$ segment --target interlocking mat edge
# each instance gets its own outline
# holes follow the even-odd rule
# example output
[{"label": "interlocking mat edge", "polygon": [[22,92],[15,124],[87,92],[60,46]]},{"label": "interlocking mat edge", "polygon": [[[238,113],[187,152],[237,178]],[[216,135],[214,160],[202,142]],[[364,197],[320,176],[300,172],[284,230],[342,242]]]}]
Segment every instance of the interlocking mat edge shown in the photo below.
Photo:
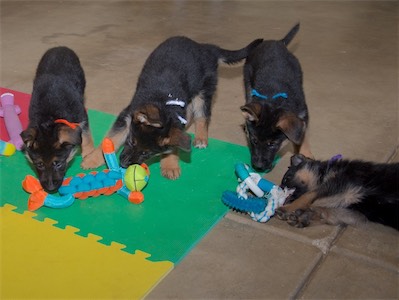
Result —
[{"label": "interlocking mat edge", "polygon": [[[21,152],[9,157],[0,156],[1,225],[1,298],[140,298],[144,296],[212,229],[228,210],[220,201],[223,190],[234,190],[237,183],[233,165],[238,161],[248,162],[250,156],[246,147],[211,139],[207,149],[193,149],[192,154],[183,155],[181,162],[182,177],[174,182],[160,176],[159,161],[150,161],[151,177],[148,185],[143,191],[146,200],[140,205],[132,204],[117,194],[78,200],[70,207],[62,209],[41,208],[33,213],[26,211],[28,194],[22,190],[21,183],[26,174],[36,175]],[[95,141],[98,145],[116,116],[89,110],[90,124]],[[80,168],[81,158],[79,154],[72,162],[67,177],[86,172]],[[30,95],[2,88],[0,93],[9,92],[15,93],[16,101],[29,101]],[[22,124],[26,127],[27,121],[22,119]]]}]

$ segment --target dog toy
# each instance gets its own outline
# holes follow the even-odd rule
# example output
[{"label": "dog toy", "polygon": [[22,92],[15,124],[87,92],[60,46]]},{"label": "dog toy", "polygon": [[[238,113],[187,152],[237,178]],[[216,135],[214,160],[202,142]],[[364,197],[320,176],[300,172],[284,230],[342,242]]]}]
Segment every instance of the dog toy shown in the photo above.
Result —
[{"label": "dog toy", "polygon": [[[251,170],[248,165],[241,163],[235,164],[235,171],[240,183],[237,187],[236,192],[228,191],[223,192],[222,196],[222,200],[224,204],[231,208],[239,211],[248,213],[254,221],[265,223],[274,215],[276,209],[284,204],[285,200],[294,192],[294,189],[281,188],[273,183],[263,178],[258,174]],[[254,196],[249,195],[249,190]]]},{"label": "dog toy", "polygon": [[7,131],[10,137],[10,141],[9,142],[15,145],[16,149],[20,150],[23,145],[22,137],[21,139],[20,134],[22,131],[22,125],[18,117],[21,112],[20,106],[14,105],[14,95],[11,93],[5,93],[1,95],[1,103],[2,107],[0,109],[0,116],[4,118],[5,123]]},{"label": "dog toy", "polygon": [[33,211],[43,206],[54,208],[64,208],[73,204],[76,198],[83,200],[89,197],[95,197],[101,195],[110,195],[116,192],[126,198],[133,203],[138,204],[144,201],[144,196],[141,191],[148,183],[150,173],[146,164],[135,164],[130,166],[126,169],[119,167],[115,153],[113,142],[106,137],[101,145],[108,168],[100,172],[92,172],[88,174],[79,174],[73,177],[66,178],[58,191],[61,196],[52,195],[45,192],[40,183],[39,180],[30,175],[26,176],[22,183],[24,190],[31,194],[28,200],[28,210]]},{"label": "dog toy", "polygon": [[10,143],[0,140],[0,155],[9,156],[13,155],[15,153],[16,149],[15,145],[11,143]]},{"label": "dog toy", "polygon": [[75,200],[74,196],[71,194],[59,197],[54,195],[49,194],[45,192],[40,183],[38,179],[28,174],[22,182],[23,189],[27,192],[31,194],[28,199],[28,210],[32,211],[36,210],[41,207],[44,206],[55,208],[64,208],[69,206],[73,204]]},{"label": "dog toy", "polygon": [[102,144],[102,148],[108,169],[98,172],[92,172],[88,174],[79,174],[75,176],[64,179],[62,186],[58,189],[61,195],[73,194],[75,198],[81,199],[85,199],[89,197],[95,197],[101,195],[109,195],[116,192],[126,198],[133,203],[138,204],[144,201],[144,196],[141,190],[147,185],[149,178],[149,170],[146,164],[139,165],[137,164],[132,165],[125,169],[118,165],[113,143],[109,138],[105,138]]}]

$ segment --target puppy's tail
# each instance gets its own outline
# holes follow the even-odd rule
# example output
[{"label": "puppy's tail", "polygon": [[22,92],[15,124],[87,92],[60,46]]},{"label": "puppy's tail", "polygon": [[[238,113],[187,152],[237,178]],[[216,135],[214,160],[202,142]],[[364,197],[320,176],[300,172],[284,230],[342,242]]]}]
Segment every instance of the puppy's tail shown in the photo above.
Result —
[{"label": "puppy's tail", "polygon": [[252,50],[256,48],[259,44],[263,42],[263,39],[257,39],[255,40],[245,47],[239,50],[228,50],[217,47],[217,49],[219,60],[225,63],[229,64],[233,64],[238,62],[247,57]]},{"label": "puppy's tail", "polygon": [[300,23],[297,23],[288,33],[281,41],[283,42],[285,46],[287,46],[295,36],[299,30],[300,26]]}]

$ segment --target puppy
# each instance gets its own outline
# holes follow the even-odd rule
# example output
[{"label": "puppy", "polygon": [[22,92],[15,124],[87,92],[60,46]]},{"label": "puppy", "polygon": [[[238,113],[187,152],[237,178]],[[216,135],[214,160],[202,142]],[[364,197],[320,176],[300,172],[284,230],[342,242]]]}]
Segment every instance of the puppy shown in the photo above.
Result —
[{"label": "puppy", "polygon": [[24,150],[27,157],[34,167],[38,175],[41,184],[47,192],[56,192],[61,185],[67,169],[68,162],[73,158],[77,146],[82,146],[82,157],[86,156],[90,152],[94,150],[93,141],[89,130],[88,117],[84,105],[85,76],[78,57],[72,50],[66,47],[56,47],[48,50],[41,59],[38,66],[33,84],[33,90],[29,110],[29,121],[28,128],[20,134],[24,142]]},{"label": "puppy", "polygon": [[330,224],[356,224],[367,220],[387,225],[399,230],[399,163],[386,164],[366,162],[357,160],[352,161],[342,160],[318,161],[306,158],[299,154],[291,157],[291,166],[283,177],[282,184],[289,188],[296,188],[293,197],[294,201],[279,208],[276,213],[279,218],[285,220],[291,225],[297,227],[304,227],[314,222],[320,222]]},{"label": "puppy", "polygon": [[246,134],[251,156],[251,164],[254,169],[261,172],[272,169],[272,163],[283,142],[287,139],[296,144],[296,151],[313,158],[305,134],[308,123],[308,111],[302,86],[302,72],[300,64],[296,57],[288,51],[287,46],[299,30],[299,24],[296,24],[282,40],[267,40],[259,45],[248,55],[244,67],[244,82],[246,97],[246,104],[241,108],[245,121],[244,129]]},{"label": "puppy", "polygon": [[[261,39],[256,40],[240,50],[230,51],[211,44],[200,44],[186,37],[172,37],[160,44],[150,55],[146,61],[138,80],[135,94],[130,104],[119,114],[108,135],[114,143],[116,148],[123,144],[125,145],[120,157],[122,168],[134,163],[141,163],[155,155],[162,154],[161,161],[161,171],[163,176],[170,179],[177,179],[181,172],[178,162],[178,149],[185,151],[191,151],[191,139],[184,129],[193,121],[195,128],[194,146],[198,148],[206,148],[208,143],[208,126],[210,119],[212,98],[216,89],[218,62],[221,61],[230,64],[235,63],[247,57],[248,53],[260,43]],[[104,162],[100,149],[96,149],[85,161],[85,167],[96,167]]]}]

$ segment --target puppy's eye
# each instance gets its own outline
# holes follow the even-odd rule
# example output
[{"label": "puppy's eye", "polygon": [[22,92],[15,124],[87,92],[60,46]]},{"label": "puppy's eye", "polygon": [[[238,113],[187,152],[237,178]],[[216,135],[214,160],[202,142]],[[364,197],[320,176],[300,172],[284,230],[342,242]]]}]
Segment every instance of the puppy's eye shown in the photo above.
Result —
[{"label": "puppy's eye", "polygon": [[54,169],[58,169],[62,168],[62,164],[63,166],[62,162],[58,161],[54,161],[52,164],[52,165]]},{"label": "puppy's eye", "polygon": [[132,138],[127,140],[127,145],[133,148],[134,147],[136,147],[137,143],[136,139]]},{"label": "puppy's eye", "polygon": [[35,163],[36,168],[39,170],[44,170],[45,168],[45,166],[43,162],[37,162],[39,163]]}]

